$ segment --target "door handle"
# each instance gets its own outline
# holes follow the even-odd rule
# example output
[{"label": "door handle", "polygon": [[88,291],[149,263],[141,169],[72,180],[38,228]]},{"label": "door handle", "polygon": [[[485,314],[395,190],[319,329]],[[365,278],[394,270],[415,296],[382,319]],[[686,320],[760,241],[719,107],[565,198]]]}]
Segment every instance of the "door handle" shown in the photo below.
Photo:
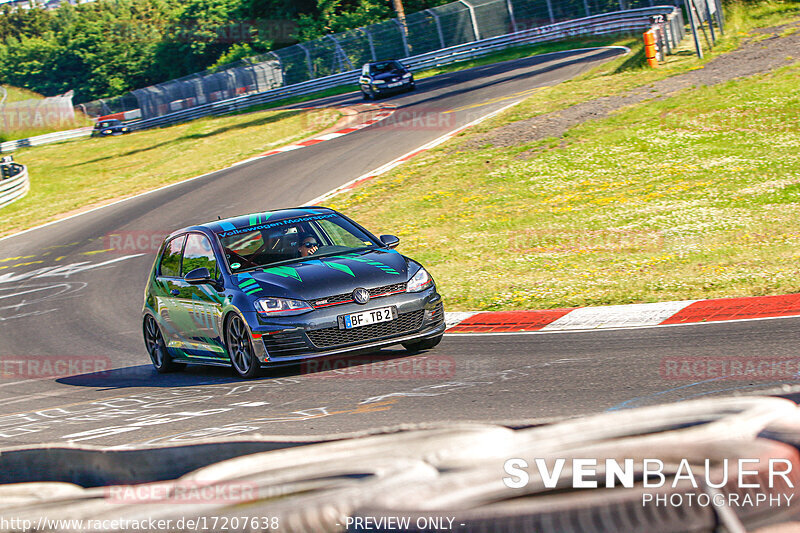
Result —
[{"label": "door handle", "polygon": [[174,296],[178,296],[180,294],[180,290],[176,289],[172,289],[170,292],[170,294]]}]

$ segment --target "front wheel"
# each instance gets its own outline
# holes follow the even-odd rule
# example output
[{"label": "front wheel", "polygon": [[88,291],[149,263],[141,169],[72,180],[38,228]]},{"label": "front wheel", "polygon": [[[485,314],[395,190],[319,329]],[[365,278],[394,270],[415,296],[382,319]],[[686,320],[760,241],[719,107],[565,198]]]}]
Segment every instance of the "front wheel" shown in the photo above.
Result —
[{"label": "front wheel", "polygon": [[430,338],[419,340],[404,342],[402,344],[405,349],[409,351],[414,352],[431,349],[438,345],[441,341],[444,335],[438,335],[438,336]]},{"label": "front wheel", "polygon": [[255,355],[249,330],[243,320],[237,315],[232,315],[229,321],[226,330],[226,345],[231,362],[234,369],[238,375],[244,378],[252,378],[257,377],[260,373],[260,363]]},{"label": "front wheel", "polygon": [[146,348],[149,354],[154,367],[160,373],[166,373],[181,370],[187,365],[174,362],[167,349],[161,332],[156,321],[152,316],[148,315],[145,319],[143,325]]}]

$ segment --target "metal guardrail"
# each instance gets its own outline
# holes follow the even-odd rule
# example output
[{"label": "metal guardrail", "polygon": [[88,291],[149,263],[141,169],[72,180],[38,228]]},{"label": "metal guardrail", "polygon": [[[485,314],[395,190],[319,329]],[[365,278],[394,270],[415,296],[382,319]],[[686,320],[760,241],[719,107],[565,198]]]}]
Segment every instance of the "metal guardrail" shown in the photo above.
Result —
[{"label": "metal guardrail", "polygon": [[15,163],[3,164],[3,166],[11,169],[11,177],[0,180],[0,209],[26,195],[30,188],[27,168],[23,165]]},{"label": "metal guardrail", "polygon": [[7,153],[23,147],[29,147],[41,145],[84,137],[90,136],[92,131],[92,127],[85,127],[76,129],[61,131],[18,140],[14,140],[0,143],[0,153]]},{"label": "metal guardrail", "polygon": [[[651,26],[649,18],[655,15],[673,16],[681,10],[673,6],[655,6],[651,7],[602,14],[520,31],[451,47],[401,59],[410,70],[417,71],[479,57],[505,48],[527,44],[533,44],[586,35],[597,35],[643,31]],[[260,93],[236,97],[183,110],[130,124],[133,130],[139,130],[170,125],[203,117],[225,114],[291,97],[306,95],[347,84],[356,84],[361,69],[358,69],[265,91]],[[676,38],[679,32],[669,32],[672,39]],[[669,48],[676,46],[679,41],[675,40]]]}]

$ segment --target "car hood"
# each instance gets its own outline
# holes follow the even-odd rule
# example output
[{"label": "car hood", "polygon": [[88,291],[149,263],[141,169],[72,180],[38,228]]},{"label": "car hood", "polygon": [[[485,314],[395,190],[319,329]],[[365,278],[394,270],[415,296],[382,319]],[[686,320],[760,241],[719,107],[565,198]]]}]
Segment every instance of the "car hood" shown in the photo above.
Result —
[{"label": "car hood", "polygon": [[373,288],[405,282],[409,279],[409,260],[397,252],[382,250],[371,251],[323,257],[317,259],[298,261],[260,270],[242,273],[232,276],[235,283],[248,294],[255,297],[279,297],[306,300],[313,300],[352,292],[356,287]]}]

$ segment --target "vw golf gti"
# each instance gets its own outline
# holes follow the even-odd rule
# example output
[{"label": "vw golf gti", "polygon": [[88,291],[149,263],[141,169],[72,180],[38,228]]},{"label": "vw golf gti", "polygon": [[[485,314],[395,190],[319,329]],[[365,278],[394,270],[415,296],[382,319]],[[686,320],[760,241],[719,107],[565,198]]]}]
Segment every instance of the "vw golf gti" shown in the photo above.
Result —
[{"label": "vw golf gti", "polygon": [[256,377],[264,367],[305,359],[400,344],[412,351],[434,348],[440,342],[445,328],[443,303],[431,276],[420,264],[394,250],[400,239],[389,234],[377,237],[353,221],[332,209],[321,207],[302,207],[229,218],[185,228],[168,235],[161,247],[148,278],[143,310],[143,331],[146,348],[158,372],[178,371],[187,364],[230,365],[241,377]]}]

